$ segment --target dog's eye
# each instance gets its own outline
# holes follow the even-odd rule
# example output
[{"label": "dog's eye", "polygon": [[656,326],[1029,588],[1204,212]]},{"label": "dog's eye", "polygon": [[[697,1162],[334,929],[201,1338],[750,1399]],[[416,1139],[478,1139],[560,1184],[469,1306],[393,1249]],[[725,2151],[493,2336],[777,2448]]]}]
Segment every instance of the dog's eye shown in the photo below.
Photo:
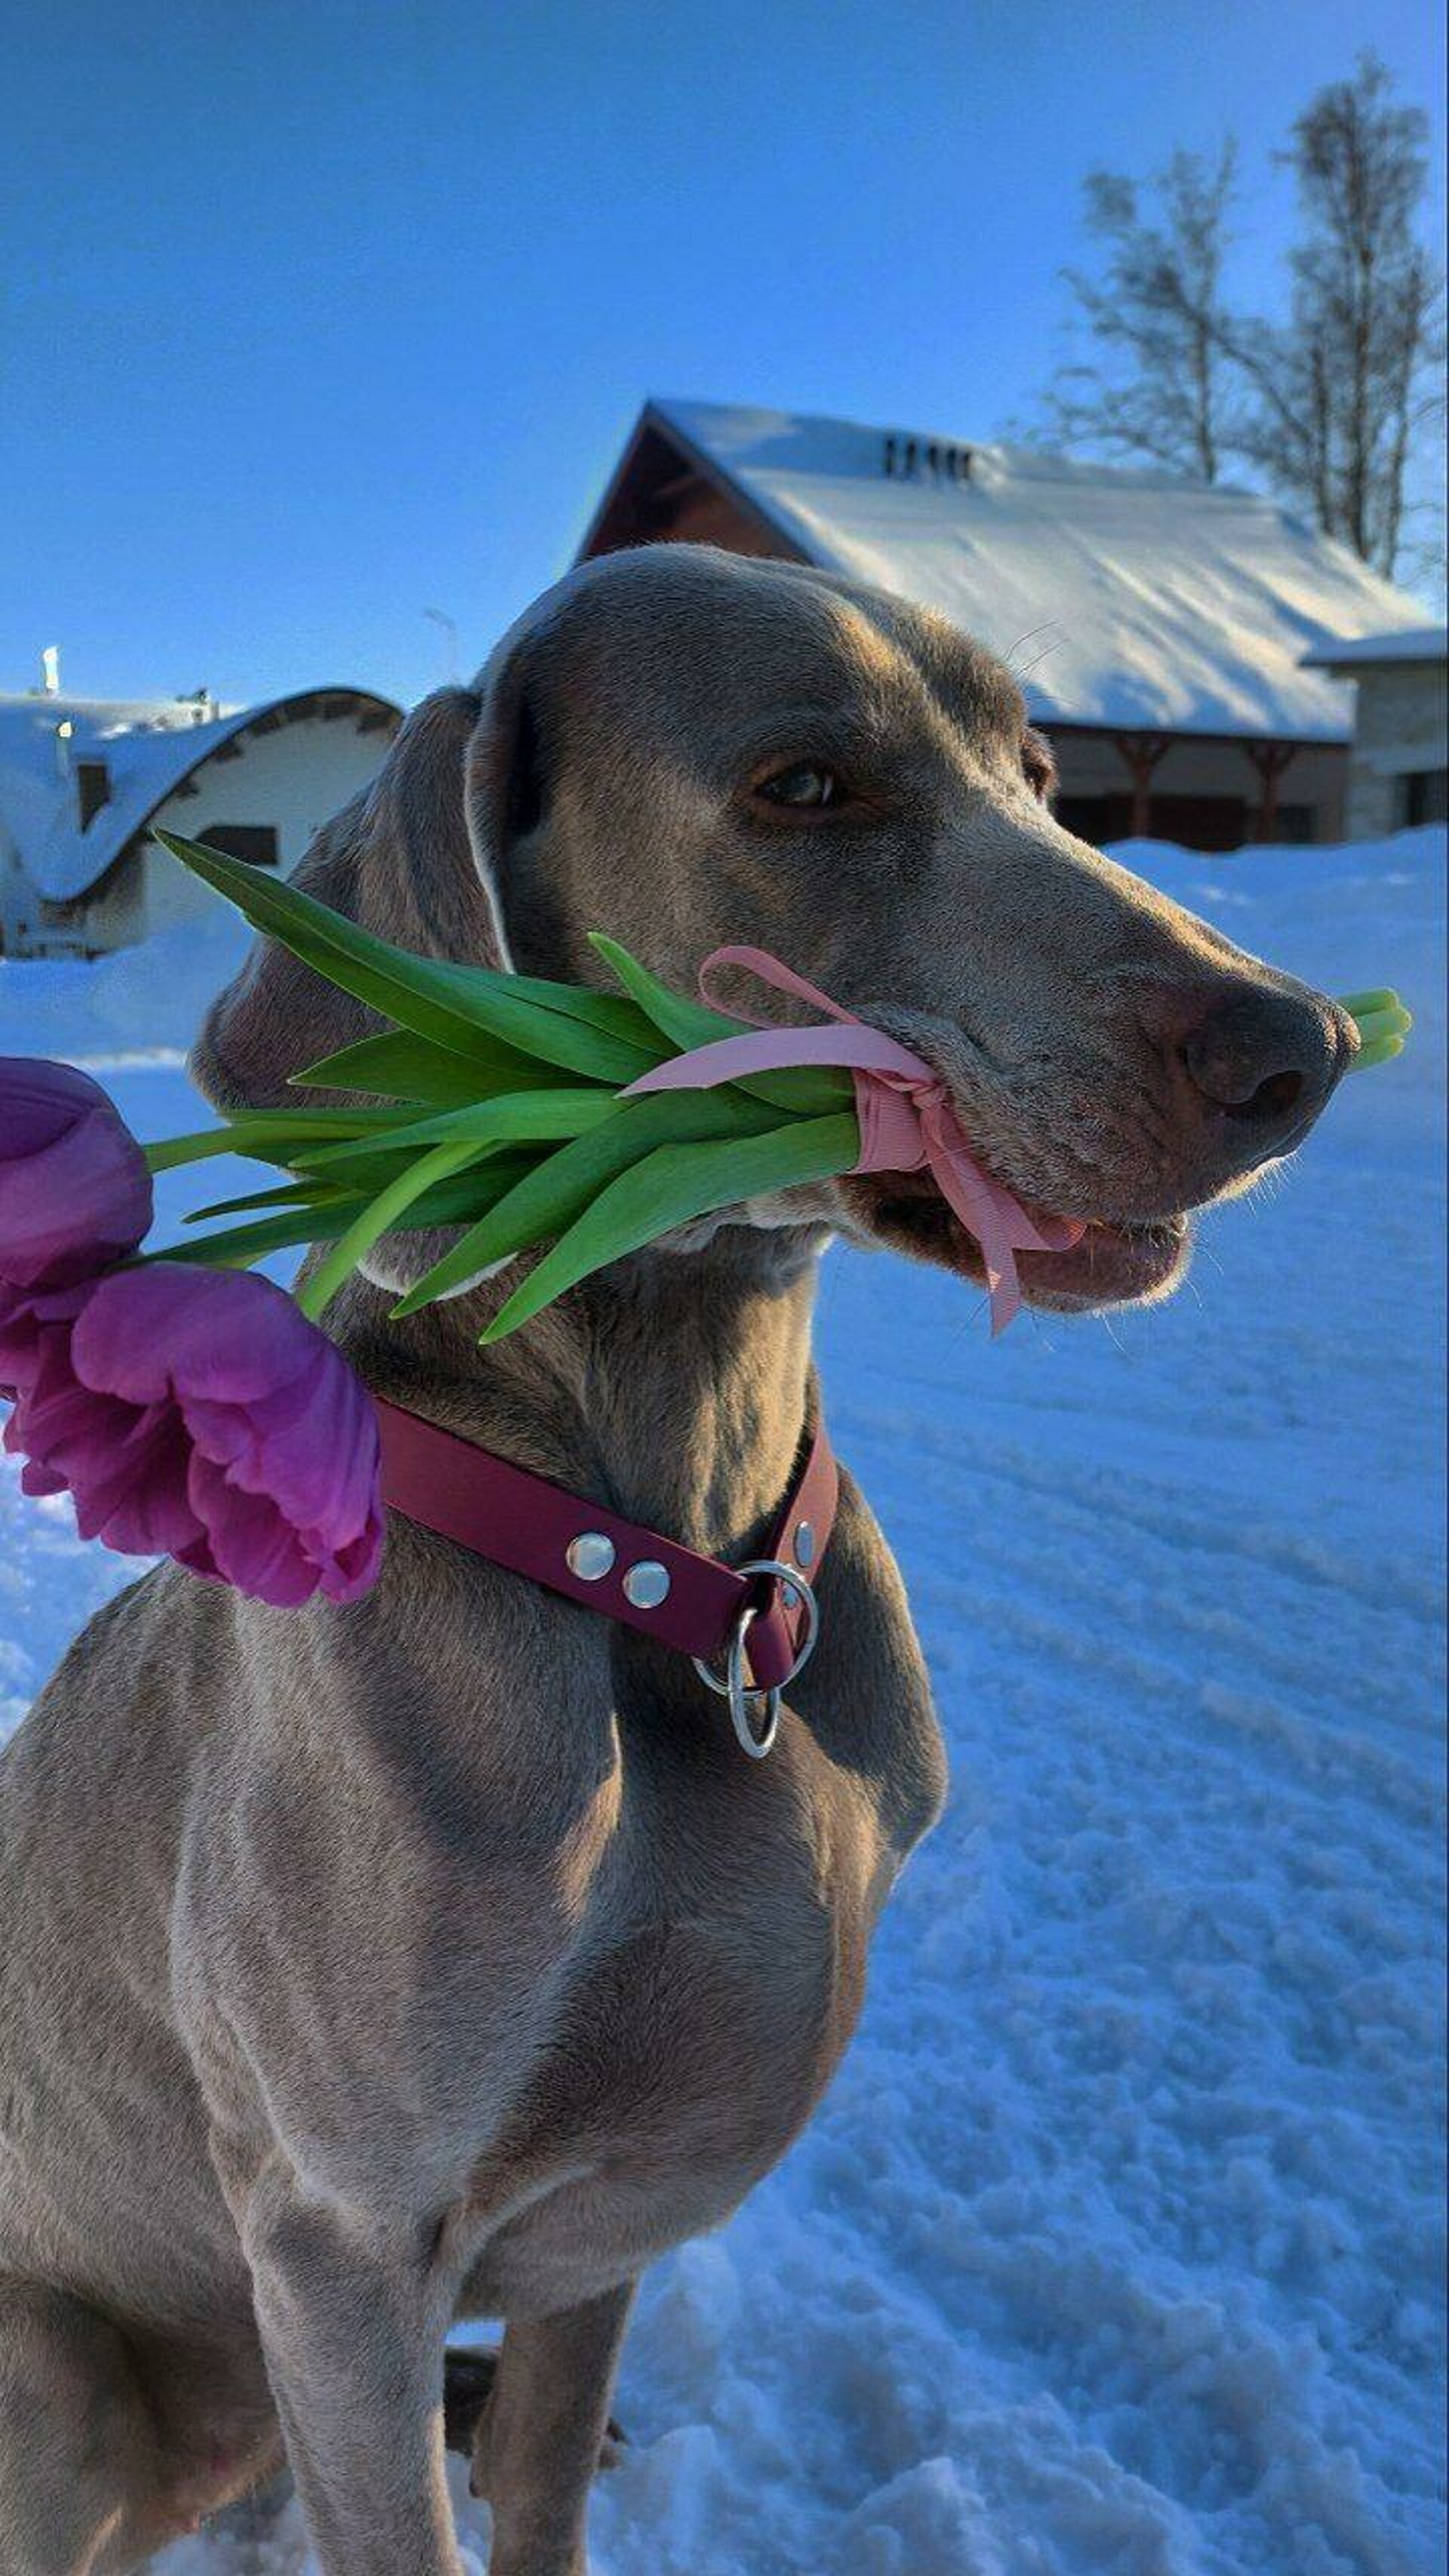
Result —
[{"label": "dog's eye", "polygon": [[819,809],[838,803],[841,793],[839,781],[833,772],[816,764],[796,764],[759,783],[754,792],[770,803],[796,809]]}]

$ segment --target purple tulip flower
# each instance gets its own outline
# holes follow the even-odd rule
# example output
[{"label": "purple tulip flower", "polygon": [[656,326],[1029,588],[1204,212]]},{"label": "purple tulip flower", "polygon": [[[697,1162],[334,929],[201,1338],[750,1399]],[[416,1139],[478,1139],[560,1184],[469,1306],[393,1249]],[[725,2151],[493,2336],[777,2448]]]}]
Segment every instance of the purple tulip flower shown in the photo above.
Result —
[{"label": "purple tulip flower", "polygon": [[71,1491],[80,1533],[126,1553],[167,1553],[192,1570],[278,1606],[297,1606],[319,1590],[337,1603],[356,1599],[376,1580],[383,1544],[379,1436],[372,1400],[343,1357],[283,1291],[259,1275],[171,1264],[145,1264],[63,1287],[0,1293],[0,1392],[14,1402],[3,1445],[26,1458],[21,1487],[34,1496]]},{"label": "purple tulip flower", "polygon": [[100,1085],[75,1068],[41,1059],[0,1057],[0,1283],[21,1288],[64,1285],[96,1272],[135,1251],[152,1219],[152,1183],[143,1152]]}]

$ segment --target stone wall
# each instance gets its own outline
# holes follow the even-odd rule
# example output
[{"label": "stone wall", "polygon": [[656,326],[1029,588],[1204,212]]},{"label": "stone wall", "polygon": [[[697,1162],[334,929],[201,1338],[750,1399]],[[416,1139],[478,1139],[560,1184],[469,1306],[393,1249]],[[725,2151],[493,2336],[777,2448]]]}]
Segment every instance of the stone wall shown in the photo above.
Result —
[{"label": "stone wall", "polygon": [[1414,773],[1441,772],[1449,765],[1449,709],[1446,705],[1446,674],[1443,662],[1360,668],[1357,672],[1357,721],[1350,763],[1347,828],[1351,839],[1382,838],[1403,823],[1401,780]]}]

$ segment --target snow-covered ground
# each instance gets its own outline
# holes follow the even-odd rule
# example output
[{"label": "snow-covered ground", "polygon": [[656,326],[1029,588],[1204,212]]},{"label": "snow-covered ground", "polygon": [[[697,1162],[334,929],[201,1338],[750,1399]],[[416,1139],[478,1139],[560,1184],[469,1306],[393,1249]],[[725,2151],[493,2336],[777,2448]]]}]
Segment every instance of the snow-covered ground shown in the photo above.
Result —
[{"label": "snow-covered ground", "polygon": [[[662,2265],[646,2284],[619,2395],[633,2447],[594,2498],[599,2576],[1426,2576],[1440,2565],[1440,1876],[1443,831],[1364,848],[1202,860],[1152,848],[1128,858],[1250,945],[1336,991],[1396,981],[1420,1014],[1408,1057],[1346,1086],[1292,1173],[1207,1226],[1192,1281],[1169,1309],[1069,1327],[1027,1320],[993,1348],[974,1298],[940,1275],[838,1253],[826,1265],[820,1328],[834,1429],[904,1560],[955,1764],[950,1813],[909,1871],[879,1939],[864,2027],[811,2131],[728,2229]],[[143,1134],[191,1122],[178,1050],[232,933],[86,968],[0,967],[0,1050],[58,1051],[99,1068]],[[126,1578],[126,1566],[74,1545],[63,1508],[26,1506],[0,1478],[0,1713],[15,1721],[81,1617]],[[298,2576],[306,2554],[293,2508],[260,2544],[218,2534],[170,2553],[164,2576]],[[458,2491],[461,2529],[481,2564],[486,2517]]]}]

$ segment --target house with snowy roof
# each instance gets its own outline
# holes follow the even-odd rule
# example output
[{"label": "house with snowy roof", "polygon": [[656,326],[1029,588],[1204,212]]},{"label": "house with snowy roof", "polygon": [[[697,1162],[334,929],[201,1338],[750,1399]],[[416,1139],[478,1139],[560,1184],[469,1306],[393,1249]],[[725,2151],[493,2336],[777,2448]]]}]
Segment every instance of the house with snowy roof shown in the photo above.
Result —
[{"label": "house with snowy roof", "polygon": [[1422,619],[1416,602],[1264,495],[1083,462],[1035,450],[704,402],[647,402],[585,533],[580,559],[651,541],[693,541],[830,568],[933,607],[1001,655],[1021,677],[1032,718],[1052,740],[1061,778],[1058,812],[1068,827],[1094,843],[1145,834],[1219,851],[1256,840],[1329,841],[1342,835],[1354,702],[1326,647]]},{"label": "house with snowy roof", "polygon": [[210,698],[100,702],[45,689],[0,697],[0,956],[90,955],[125,945],[198,912],[217,900],[185,873],[153,837],[159,827],[201,840],[259,867],[289,872],[318,828],[370,782],[402,717],[393,702],[353,687],[315,688],[244,708],[223,708]]},{"label": "house with snowy roof", "polygon": [[1449,819],[1449,629],[1420,625],[1321,648],[1308,658],[1310,667],[1320,667],[1355,685],[1356,715],[1349,770],[1347,828],[1350,838],[1379,838],[1398,830]]}]

